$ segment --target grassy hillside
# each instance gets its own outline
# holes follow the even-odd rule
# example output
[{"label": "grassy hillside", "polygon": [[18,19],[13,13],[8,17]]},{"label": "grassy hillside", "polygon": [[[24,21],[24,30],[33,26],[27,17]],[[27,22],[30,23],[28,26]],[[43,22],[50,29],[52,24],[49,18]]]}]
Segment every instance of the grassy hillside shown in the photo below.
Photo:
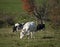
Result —
[{"label": "grassy hillside", "polygon": [[[4,28],[0,29],[0,47],[60,47],[60,32],[58,30],[56,31],[52,29],[49,27],[44,31],[40,31],[35,33],[34,36],[35,34],[35,39],[26,39],[26,35],[22,40],[20,38],[19,40],[19,35],[20,31],[18,32],[14,32],[13,34],[12,29],[13,28]],[[49,28],[49,29],[48,30],[48,28]]]}]

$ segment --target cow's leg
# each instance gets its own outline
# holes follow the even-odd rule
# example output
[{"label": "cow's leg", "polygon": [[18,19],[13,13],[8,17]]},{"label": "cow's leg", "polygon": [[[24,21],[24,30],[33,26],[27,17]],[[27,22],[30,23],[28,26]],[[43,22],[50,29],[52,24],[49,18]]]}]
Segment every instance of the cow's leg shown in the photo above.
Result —
[{"label": "cow's leg", "polygon": [[31,38],[35,38],[34,33],[36,32],[31,32]]},{"label": "cow's leg", "polygon": [[28,32],[26,33],[28,40],[30,37],[30,31],[26,31]]},{"label": "cow's leg", "polygon": [[33,34],[31,31],[31,39],[33,35]]},{"label": "cow's leg", "polygon": [[16,27],[16,33],[18,31],[18,27]]}]

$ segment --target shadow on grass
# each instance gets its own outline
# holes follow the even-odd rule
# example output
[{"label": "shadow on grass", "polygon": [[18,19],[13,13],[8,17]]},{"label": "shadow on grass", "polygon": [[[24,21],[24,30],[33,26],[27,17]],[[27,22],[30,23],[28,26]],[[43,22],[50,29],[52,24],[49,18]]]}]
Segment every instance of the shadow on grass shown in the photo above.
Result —
[{"label": "shadow on grass", "polygon": [[51,39],[55,37],[49,36],[45,36],[41,39]]}]

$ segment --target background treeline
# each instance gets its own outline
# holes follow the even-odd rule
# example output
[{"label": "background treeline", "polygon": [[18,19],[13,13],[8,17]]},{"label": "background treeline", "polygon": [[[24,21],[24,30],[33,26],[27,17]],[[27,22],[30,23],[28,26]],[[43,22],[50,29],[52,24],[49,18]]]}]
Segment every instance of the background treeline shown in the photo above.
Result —
[{"label": "background treeline", "polygon": [[[0,0],[0,27],[8,27],[13,25],[14,23],[18,22],[22,23],[21,22],[31,21],[35,21],[36,20],[34,16],[31,16],[25,12],[24,11],[22,8],[22,2],[19,0]],[[55,28],[59,28],[60,26],[60,0],[35,0],[36,2],[37,8],[39,11],[41,15],[44,15],[42,16],[45,21],[50,23],[51,27],[53,27],[55,30]],[[17,2],[16,3],[16,1],[17,1]]]}]

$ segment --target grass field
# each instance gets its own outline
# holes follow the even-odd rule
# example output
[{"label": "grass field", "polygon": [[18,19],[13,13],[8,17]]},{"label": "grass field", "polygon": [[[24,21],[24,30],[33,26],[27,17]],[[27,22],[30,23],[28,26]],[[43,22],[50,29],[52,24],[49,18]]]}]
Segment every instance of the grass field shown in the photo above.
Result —
[{"label": "grass field", "polygon": [[[9,28],[0,28],[0,47],[60,47],[60,30],[55,30],[51,28],[48,24],[46,24],[46,28],[45,31],[40,31],[35,33],[34,35],[35,35],[36,38],[35,39],[25,39],[26,37],[24,39],[21,40],[21,39],[19,39],[19,33],[20,33],[20,31],[19,32],[15,32],[14,33],[12,32],[12,27],[9,27]],[[33,20],[34,21],[33,19],[35,18],[32,18],[32,17],[30,18],[30,16],[28,16],[28,14],[25,14],[25,12],[23,11],[23,9],[22,9],[22,3],[21,0],[0,0],[0,16],[5,16],[5,15],[8,15],[8,16],[14,16],[14,18],[16,18],[16,21],[18,21],[19,20],[20,22],[23,22],[25,18],[27,20],[28,19],[28,21],[32,21]],[[37,4],[38,4],[43,1],[42,0],[36,0],[38,2]],[[29,19],[28,18],[29,18]]]},{"label": "grass field", "polygon": [[[46,31],[40,31],[35,33],[34,36],[35,34],[35,39],[26,39],[26,35],[22,40],[20,38],[19,40],[19,35],[20,31],[18,32],[14,32],[13,34],[12,29],[13,28],[1,28],[0,31],[0,47],[60,47],[60,31],[58,30],[54,30],[49,27],[44,30]],[[48,30],[48,28],[49,28],[49,29]]]}]

